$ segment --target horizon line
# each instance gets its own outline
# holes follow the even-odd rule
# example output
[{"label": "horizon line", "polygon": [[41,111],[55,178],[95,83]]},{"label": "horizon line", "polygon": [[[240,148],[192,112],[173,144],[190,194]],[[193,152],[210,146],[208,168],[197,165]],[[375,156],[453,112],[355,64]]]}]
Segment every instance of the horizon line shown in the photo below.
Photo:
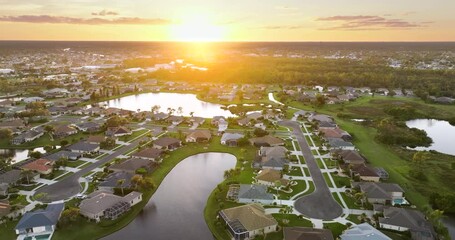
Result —
[{"label": "horizon line", "polygon": [[423,40],[419,40],[387,41],[354,41],[356,40],[350,41],[303,41],[305,40],[299,41],[300,40],[294,41],[276,41],[258,40],[244,41],[240,40],[234,41],[191,41],[157,40],[47,40],[43,39],[43,40],[38,39],[32,40],[4,39],[0,41],[1,42],[137,42],[148,43],[146,42],[153,43],[209,43],[207,44],[216,43],[455,43],[455,40],[434,41],[428,40],[429,41]]}]

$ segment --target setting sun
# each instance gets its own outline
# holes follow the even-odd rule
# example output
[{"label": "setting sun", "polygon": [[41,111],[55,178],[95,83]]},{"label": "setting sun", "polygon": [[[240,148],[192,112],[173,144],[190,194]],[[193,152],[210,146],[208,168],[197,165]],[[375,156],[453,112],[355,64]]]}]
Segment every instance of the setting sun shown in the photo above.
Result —
[{"label": "setting sun", "polygon": [[170,26],[170,31],[171,39],[177,41],[183,41],[187,42],[199,41],[205,42],[206,41],[221,41],[225,38],[226,30],[222,26],[218,26],[212,23],[208,20],[204,18],[200,17],[193,17],[188,19],[184,20],[177,24]]}]

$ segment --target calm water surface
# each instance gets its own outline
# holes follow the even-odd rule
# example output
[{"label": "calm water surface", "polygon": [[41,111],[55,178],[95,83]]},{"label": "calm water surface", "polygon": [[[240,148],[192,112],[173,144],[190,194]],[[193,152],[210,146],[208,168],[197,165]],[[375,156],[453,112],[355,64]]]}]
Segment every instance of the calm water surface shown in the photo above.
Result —
[{"label": "calm water surface", "polygon": [[[172,108],[176,110],[180,107],[182,107],[184,117],[185,116],[190,116],[191,111],[196,116],[210,118],[214,116],[224,116],[226,117],[235,116],[228,111],[221,109],[222,105],[210,103],[198,100],[194,94],[166,93],[143,93],[141,94],[133,95],[111,100],[104,102],[109,107],[113,107],[136,111],[139,109],[142,111],[151,111],[152,106],[157,105],[161,106],[160,111],[166,113],[168,108]],[[174,114],[178,114],[176,111]]]},{"label": "calm water surface", "polygon": [[205,222],[203,214],[207,199],[210,194],[223,179],[224,171],[235,167],[236,159],[233,155],[224,153],[205,153],[188,157],[181,162],[167,175],[142,212],[126,227],[115,233],[104,238],[110,240],[143,239],[185,239],[190,240],[213,239],[212,235]]},{"label": "calm water surface", "polygon": [[408,121],[407,120],[406,125],[411,128],[417,128],[425,131],[429,137],[433,140],[433,144],[429,148],[421,147],[415,148],[418,150],[435,150],[439,152],[451,155],[455,155],[455,126],[450,125],[447,121],[443,121],[431,119],[418,119],[414,120]]},{"label": "calm water surface", "polygon": [[[31,150],[26,149],[0,149],[0,157],[10,158],[12,159],[12,163],[15,163],[23,161],[27,159],[28,159],[28,155],[30,151]],[[46,153],[46,152],[43,147],[38,147],[40,148],[36,148],[32,149],[32,151],[37,151],[43,153],[43,154]],[[59,146],[56,147],[59,148]]]}]

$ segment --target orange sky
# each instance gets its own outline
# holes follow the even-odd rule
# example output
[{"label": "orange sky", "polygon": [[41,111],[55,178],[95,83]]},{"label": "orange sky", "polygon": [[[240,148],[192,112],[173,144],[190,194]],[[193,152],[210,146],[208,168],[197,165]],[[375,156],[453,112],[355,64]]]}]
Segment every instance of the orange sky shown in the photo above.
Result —
[{"label": "orange sky", "polygon": [[68,1],[46,0],[26,0],[20,1],[0,0],[0,40],[105,40],[118,41],[122,40],[135,41],[455,41],[455,18],[453,12],[455,1],[451,0],[420,1],[402,0],[398,1],[384,0],[379,2],[352,0],[331,1],[327,0],[314,1],[310,0],[288,0],[278,1],[264,0],[260,1],[252,0],[245,1],[233,0],[229,2],[218,0],[196,0],[186,4],[176,0],[158,1],[137,0],[133,2],[120,0],[72,0]]}]

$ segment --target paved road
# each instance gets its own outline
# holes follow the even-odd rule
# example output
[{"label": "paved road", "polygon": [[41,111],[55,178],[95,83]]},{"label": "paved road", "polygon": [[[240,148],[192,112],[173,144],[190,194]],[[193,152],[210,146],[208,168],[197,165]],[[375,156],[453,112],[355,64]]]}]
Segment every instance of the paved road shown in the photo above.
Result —
[{"label": "paved road", "polygon": [[146,139],[146,137],[142,137],[130,143],[130,145],[124,146],[118,149],[112,154],[104,157],[98,160],[94,163],[83,169],[67,177],[62,180],[50,185],[48,185],[37,190],[36,194],[45,193],[45,197],[40,201],[46,202],[50,202],[67,199],[79,193],[82,189],[82,187],[78,181],[79,178],[96,168],[101,166],[117,157],[126,153],[136,147],[137,147],[140,141]]},{"label": "paved road", "polygon": [[315,186],[315,191],[311,194],[300,197],[295,201],[294,206],[297,211],[308,217],[325,220],[331,220],[341,216],[343,212],[342,208],[333,197],[313,155],[309,146],[301,130],[299,122],[294,121],[282,121],[278,124],[291,128],[293,134],[296,138],[302,151],[305,160],[309,170]]}]

